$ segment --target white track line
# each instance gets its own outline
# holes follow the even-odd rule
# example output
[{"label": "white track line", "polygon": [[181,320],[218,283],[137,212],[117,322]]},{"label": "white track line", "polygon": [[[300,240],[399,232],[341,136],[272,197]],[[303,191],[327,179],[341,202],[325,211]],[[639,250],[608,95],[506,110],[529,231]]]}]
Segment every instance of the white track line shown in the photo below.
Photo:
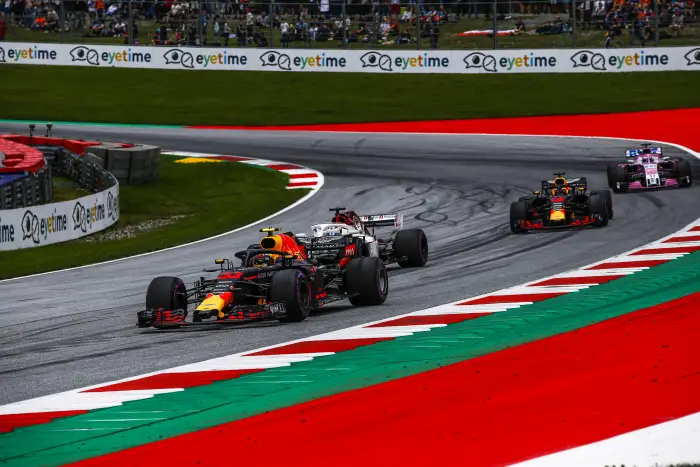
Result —
[{"label": "white track line", "polygon": [[[546,293],[559,292],[561,296],[598,284],[551,286],[532,286],[534,284],[556,278],[587,277],[618,275],[628,275],[647,268],[633,268],[590,270],[593,266],[606,263],[645,260],[648,256],[629,256],[633,253],[652,247],[666,247],[662,242],[670,238],[686,235],[691,228],[700,224],[698,219],[676,232],[653,242],[604,260],[506,289],[463,299],[449,303],[339,330],[208,360],[109,382],[15,403],[0,406],[0,414],[12,414],[33,412],[70,410],[65,406],[78,407],[85,409],[120,405],[130,397],[145,398],[161,393],[163,389],[90,393],[82,392],[87,390],[140,379],[158,374],[169,373],[240,369],[264,369],[290,365],[294,363],[333,354],[335,352],[323,352],[304,354],[284,354],[260,356],[246,356],[245,354],[257,353],[304,342],[333,340],[391,338],[411,335],[417,332],[428,332],[435,327],[444,327],[446,324],[370,327],[370,326],[411,316],[422,317],[471,313],[498,312],[516,308],[533,302],[503,303],[491,303],[483,305],[457,305],[462,302],[473,301],[484,297],[505,296],[516,294]],[[668,143],[663,143],[681,148],[700,159],[699,154],[686,148]],[[689,433],[685,432],[679,436],[687,437]],[[93,398],[94,393],[103,397]],[[622,140],[622,138],[599,138]],[[181,389],[173,388],[166,391]]]}]

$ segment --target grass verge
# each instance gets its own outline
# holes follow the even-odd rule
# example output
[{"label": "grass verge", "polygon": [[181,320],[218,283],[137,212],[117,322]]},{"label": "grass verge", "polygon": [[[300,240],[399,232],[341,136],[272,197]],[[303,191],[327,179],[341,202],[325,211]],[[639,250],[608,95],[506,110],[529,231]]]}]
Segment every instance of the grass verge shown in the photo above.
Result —
[{"label": "grass verge", "polygon": [[70,178],[54,174],[52,178],[53,186],[53,196],[52,203],[67,201],[90,195],[90,191],[80,188],[77,183],[73,182]]},{"label": "grass verge", "polygon": [[281,210],[307,194],[308,190],[286,190],[288,177],[283,173],[231,162],[186,164],[174,162],[180,158],[162,155],[158,182],[137,186],[120,185],[120,220],[116,225],[102,232],[80,239],[63,243],[0,253],[0,279],[4,279],[104,261],[175,246],[225,232],[250,223]]},{"label": "grass verge", "polygon": [[[270,125],[447,119],[616,112],[696,107],[700,105],[700,71],[590,74],[484,75],[390,75],[339,73],[308,73],[103,69],[49,66],[2,65],[3,91],[0,95],[0,107],[4,119],[40,119],[44,121],[71,121],[142,124],[205,125]],[[72,83],[56,93],[55,83]]]}]

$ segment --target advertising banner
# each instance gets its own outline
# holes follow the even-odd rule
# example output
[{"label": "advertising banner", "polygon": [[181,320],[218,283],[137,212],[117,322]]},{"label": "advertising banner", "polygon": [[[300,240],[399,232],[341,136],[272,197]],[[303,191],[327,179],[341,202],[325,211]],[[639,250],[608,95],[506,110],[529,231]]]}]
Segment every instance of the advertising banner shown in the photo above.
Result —
[{"label": "advertising banner", "polygon": [[119,185],[117,184],[109,189],[74,200],[11,210],[0,210],[0,251],[35,247],[73,240],[105,229],[119,220]]},{"label": "advertising banner", "polygon": [[135,46],[102,46],[98,45],[9,43],[0,43],[0,64],[60,65],[94,67],[143,68],[187,70],[216,70],[316,72],[407,73],[496,74],[525,73],[605,73],[616,72],[700,70],[700,47],[677,47],[610,49],[552,49],[476,51],[470,50],[430,50],[396,51],[386,50],[272,49],[218,48]]}]

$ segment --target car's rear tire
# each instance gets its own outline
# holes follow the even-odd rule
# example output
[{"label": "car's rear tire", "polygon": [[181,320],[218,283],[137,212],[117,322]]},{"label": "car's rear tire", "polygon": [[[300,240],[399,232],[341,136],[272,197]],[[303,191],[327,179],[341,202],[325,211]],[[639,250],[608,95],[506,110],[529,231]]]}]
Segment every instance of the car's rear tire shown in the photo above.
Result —
[{"label": "car's rear tire", "polygon": [[[690,187],[692,184],[692,173],[691,166],[689,161],[679,161],[677,167],[677,174],[680,187]],[[688,177],[688,181],[680,182],[684,177]]]},{"label": "car's rear tire", "polygon": [[591,196],[596,195],[604,196],[603,197],[607,206],[608,218],[613,220],[613,206],[612,195],[609,190],[601,190],[599,191],[594,191],[590,193]]},{"label": "car's rear tire", "polygon": [[616,164],[609,164],[607,172],[608,185],[613,191],[617,193],[622,192],[627,192],[628,183],[627,179],[627,172],[624,166],[619,166]]},{"label": "car's rear tire", "polygon": [[527,229],[520,227],[520,221],[524,221],[527,220],[528,202],[523,200],[511,203],[510,210],[510,226],[511,232],[516,233],[522,233],[527,232]]},{"label": "car's rear tire", "polygon": [[355,306],[371,306],[383,304],[388,296],[389,286],[388,275],[386,266],[380,258],[374,257],[364,257],[362,258],[356,258],[350,261],[344,273],[343,280],[344,289],[350,294],[358,294],[349,298],[350,303]]},{"label": "car's rear tire", "polygon": [[394,241],[394,253],[396,257],[405,257],[406,259],[402,261],[398,261],[399,267],[421,267],[425,265],[428,259],[428,243],[426,235],[422,229],[406,229],[398,232]]},{"label": "car's rear tire", "polygon": [[596,215],[600,216],[600,220],[593,220],[593,226],[598,227],[602,227],[607,225],[609,220],[608,213],[608,209],[605,197],[600,194],[594,194],[589,197],[589,209],[592,216]]},{"label": "car's rear tire", "polygon": [[285,322],[300,322],[304,320],[309,316],[311,309],[311,286],[308,280],[300,270],[296,269],[284,269],[279,271],[273,276],[268,295],[269,301],[274,303],[281,302],[285,303],[286,307],[286,315],[278,320]]}]

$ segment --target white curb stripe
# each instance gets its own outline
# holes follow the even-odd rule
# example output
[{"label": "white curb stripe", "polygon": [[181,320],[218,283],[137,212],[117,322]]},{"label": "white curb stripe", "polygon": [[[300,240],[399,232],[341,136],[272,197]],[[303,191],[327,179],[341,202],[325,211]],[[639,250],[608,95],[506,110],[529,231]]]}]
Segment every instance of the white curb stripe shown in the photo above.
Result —
[{"label": "white curb stripe", "polygon": [[[697,220],[673,234],[617,256],[549,277],[541,278],[516,287],[479,296],[466,298],[450,303],[340,330],[244,352],[229,356],[123,379],[11,404],[0,406],[0,414],[4,414],[69,410],[65,404],[84,409],[118,406],[136,396],[128,394],[136,391],[115,391],[96,393],[86,393],[82,391],[128,381],[134,381],[150,376],[164,373],[240,369],[240,363],[249,359],[260,359],[260,356],[249,356],[245,355],[287,346],[297,343],[330,340],[392,338],[412,335],[417,332],[428,332],[434,327],[444,327],[444,324],[429,325],[370,327],[369,326],[411,316],[434,316],[483,312],[498,312],[534,303],[533,302],[499,303],[484,305],[458,305],[458,303],[472,301],[486,297],[494,297],[518,294],[564,292],[556,296],[561,296],[585,288],[581,286],[533,286],[533,284],[559,277],[590,277],[612,275],[627,275],[649,268],[645,267],[625,268],[623,262],[649,260],[646,256],[630,256],[631,253],[654,247],[665,247],[669,244],[663,242],[673,237],[688,236],[688,230],[700,224]],[[264,360],[250,361],[252,369],[261,369],[284,365],[290,365],[297,361],[306,361],[320,356],[331,355],[336,352],[263,356]],[[590,270],[593,266],[621,262],[620,268],[610,269]],[[151,397],[163,389],[151,391],[139,391],[139,398]],[[189,153],[180,153],[193,157],[202,156]],[[91,398],[95,394],[106,396],[103,398]],[[699,158],[698,154],[693,151],[687,151]]]}]

